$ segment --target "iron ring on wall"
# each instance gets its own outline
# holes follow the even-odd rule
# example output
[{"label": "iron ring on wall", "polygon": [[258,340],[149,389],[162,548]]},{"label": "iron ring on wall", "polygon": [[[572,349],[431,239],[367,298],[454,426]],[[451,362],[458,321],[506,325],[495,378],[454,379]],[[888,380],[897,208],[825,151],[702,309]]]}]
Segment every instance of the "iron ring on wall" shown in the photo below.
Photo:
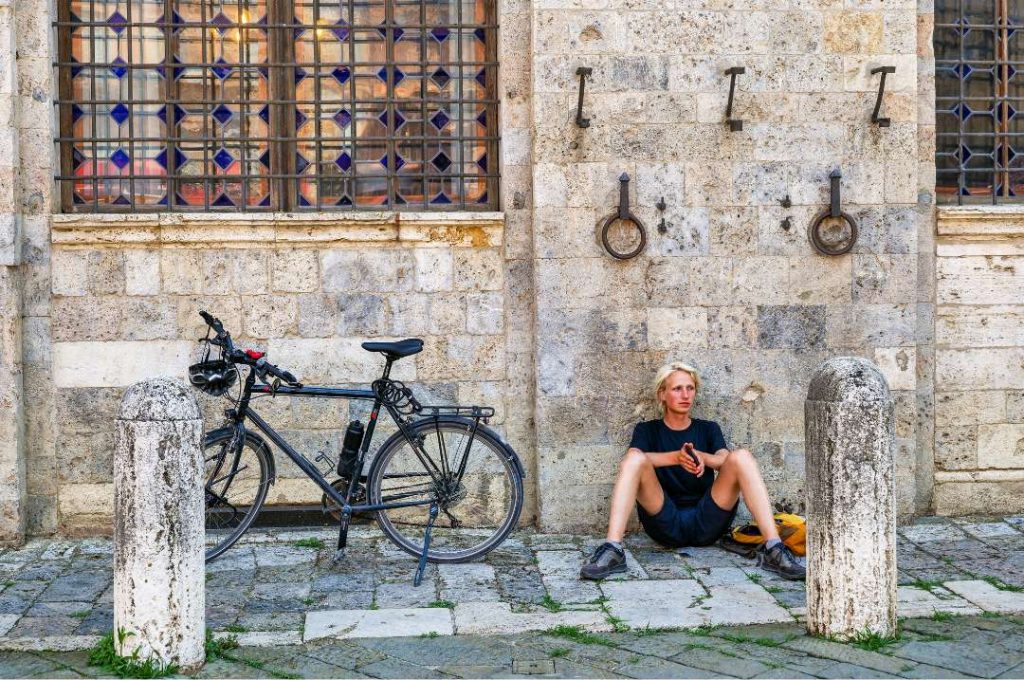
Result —
[{"label": "iron ring on wall", "polygon": [[845,211],[840,211],[835,219],[842,219],[850,226],[850,236],[837,246],[828,244],[821,238],[820,227],[825,220],[833,217],[832,209],[825,209],[812,222],[808,230],[809,239],[816,250],[823,255],[836,256],[844,254],[850,251],[856,243],[858,236],[858,226],[855,219]]},{"label": "iron ring on wall", "polygon": [[[647,239],[646,230],[642,222],[630,211],[625,217],[621,217],[619,212],[612,213],[604,222],[601,232],[601,236],[602,244],[610,255],[617,259],[624,260],[630,259],[640,254],[645,248]],[[609,240],[609,231],[612,225],[619,220],[632,223],[636,228],[640,235],[640,239],[638,245],[632,250],[624,253],[615,250]]]}]

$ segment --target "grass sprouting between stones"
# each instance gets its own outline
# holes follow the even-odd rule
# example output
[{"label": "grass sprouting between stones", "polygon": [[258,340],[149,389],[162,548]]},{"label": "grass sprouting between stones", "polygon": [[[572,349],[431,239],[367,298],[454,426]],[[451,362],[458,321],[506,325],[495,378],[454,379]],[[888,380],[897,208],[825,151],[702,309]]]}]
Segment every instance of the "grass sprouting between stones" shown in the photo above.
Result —
[{"label": "grass sprouting between stones", "polygon": [[543,607],[549,611],[555,613],[563,611],[565,609],[561,602],[553,599],[549,594],[545,594],[539,603]]},{"label": "grass sprouting between stones", "polygon": [[588,632],[578,625],[563,625],[565,624],[549,628],[545,633],[551,636],[564,638],[580,644],[599,645],[613,647],[614,645],[608,638]]},{"label": "grass sprouting between stones", "polygon": [[327,546],[322,539],[314,537],[299,540],[294,542],[293,545],[297,547],[307,548],[319,550],[323,549]]},{"label": "grass sprouting between stones", "polygon": [[70,617],[78,619],[83,619],[87,617],[91,613],[90,610],[81,610],[70,613]]},{"label": "grass sprouting between stones", "polygon": [[567,656],[571,651],[569,648],[558,647],[553,649],[548,652],[549,657],[554,658],[562,658]]},{"label": "grass sprouting between stones", "polygon": [[[301,676],[282,672],[266,667],[263,661],[248,658],[242,655],[229,653],[239,647],[238,637],[231,635],[215,638],[208,629],[206,633],[205,649],[207,662],[218,659],[222,659],[244,665],[263,672],[272,677],[282,679],[293,679]],[[243,626],[236,626],[243,629]]]},{"label": "grass sprouting between stones", "polygon": [[942,586],[942,582],[935,580],[928,580],[917,578],[909,584],[910,586],[930,592],[933,592],[934,589]]},{"label": "grass sprouting between stones", "polygon": [[246,626],[236,623],[231,623],[224,627],[224,631],[231,633],[243,633],[248,632],[248,628]]},{"label": "grass sprouting between stones", "polygon": [[951,620],[953,618],[953,614],[943,611],[935,610],[931,618],[935,621],[939,622],[943,622]]},{"label": "grass sprouting between stones", "polygon": [[[88,665],[99,667],[103,670],[119,678],[158,678],[176,674],[179,670],[177,665],[167,663],[158,658],[140,659],[140,653],[141,647],[137,647],[127,656],[118,654],[115,646],[114,633],[111,632],[101,638],[89,652]],[[117,631],[118,641],[122,646],[133,635],[122,628]]]},{"label": "grass sprouting between stones", "polygon": [[851,644],[867,651],[878,652],[888,646],[899,642],[901,638],[898,630],[895,635],[888,637],[873,631],[863,631],[849,641]]},{"label": "grass sprouting between stones", "polygon": [[431,608],[439,608],[454,609],[455,603],[449,600],[444,599],[441,599],[430,602],[427,606]]}]

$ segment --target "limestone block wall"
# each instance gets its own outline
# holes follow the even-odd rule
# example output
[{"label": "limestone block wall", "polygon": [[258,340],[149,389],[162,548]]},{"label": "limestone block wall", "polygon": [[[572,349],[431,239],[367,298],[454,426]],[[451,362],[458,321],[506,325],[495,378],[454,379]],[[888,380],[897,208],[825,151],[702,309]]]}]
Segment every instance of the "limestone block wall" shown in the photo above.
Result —
[{"label": "limestone block wall", "polygon": [[[919,108],[927,100],[918,81],[918,25],[916,2],[809,0],[762,2],[626,0],[539,0],[533,4],[534,230],[537,303],[537,429],[541,526],[546,529],[598,528],[605,522],[609,489],[634,422],[652,413],[645,402],[656,366],[673,359],[689,360],[705,374],[696,415],[721,421],[731,447],[748,446],[756,453],[774,498],[784,507],[803,509],[804,449],[803,401],[812,370],[827,357],[852,354],[869,358],[880,365],[896,397],[899,510],[904,516],[915,508],[919,415],[927,413],[927,397],[919,394],[919,341],[927,341],[929,293],[919,294],[918,274],[929,269],[930,252],[919,253],[919,231],[931,232],[930,156],[919,165]],[[828,203],[828,173],[841,168],[843,204],[860,222],[861,238],[851,254],[829,258],[816,254],[807,238],[808,222]],[[630,174],[633,211],[646,223],[650,240],[645,252],[633,260],[618,262],[603,252],[594,231],[617,203],[618,175]],[[893,125],[882,129],[869,123],[879,81],[869,70],[894,65],[883,107]],[[737,81],[734,117],[744,120],[742,132],[730,132],[724,118],[730,79],[724,73],[732,65],[747,68]],[[583,107],[591,127],[574,126],[579,66],[593,67]],[[661,196],[667,205],[663,215],[654,208]],[[655,229],[664,216],[665,234]]]},{"label": "limestone block wall", "polygon": [[[268,350],[268,358],[310,384],[365,385],[379,376],[384,362],[358,346],[365,339],[424,338],[424,352],[398,361],[392,376],[408,382],[423,403],[476,403],[496,406],[498,414],[491,424],[503,432],[508,411],[527,412],[507,387],[505,269],[501,251],[503,225],[500,216],[441,215],[400,221],[393,215],[364,215],[344,221],[333,215],[304,218],[243,217],[208,220],[195,216],[119,216],[106,219],[67,215],[53,218],[52,328],[57,460],[53,499],[60,533],[93,533],[111,528],[114,416],[124,389],[138,380],[159,375],[185,377],[187,366],[197,360],[205,325],[197,313],[202,308],[219,317],[240,346]],[[310,459],[322,451],[337,459],[348,418],[366,418],[369,404],[353,405],[340,400],[260,399],[253,406]],[[289,504],[319,502],[321,492],[283,455],[268,503]],[[202,400],[208,429],[220,422],[228,400],[208,398]],[[513,441],[513,446],[528,455],[528,442]],[[389,430],[383,426],[374,441],[383,442]]]},{"label": "limestone block wall", "polygon": [[935,511],[942,514],[1018,512],[1024,509],[1024,292],[1024,218],[1013,206],[985,209],[944,208],[939,212],[937,248],[935,490]]}]

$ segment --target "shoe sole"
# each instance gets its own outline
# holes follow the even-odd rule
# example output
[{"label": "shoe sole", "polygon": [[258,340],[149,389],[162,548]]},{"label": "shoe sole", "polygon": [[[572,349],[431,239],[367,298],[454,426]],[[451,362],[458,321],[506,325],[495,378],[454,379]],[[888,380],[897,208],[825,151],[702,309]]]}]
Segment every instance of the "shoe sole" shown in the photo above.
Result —
[{"label": "shoe sole", "polygon": [[598,581],[603,580],[609,576],[620,573],[625,573],[627,569],[626,565],[624,564],[619,567],[610,569],[602,575],[588,575],[581,572],[580,577],[581,579]]},{"label": "shoe sole", "polygon": [[803,576],[789,575],[780,570],[767,565],[759,558],[757,566],[771,573],[773,573],[781,577],[785,580],[792,581],[804,581],[806,578],[805,573]]}]

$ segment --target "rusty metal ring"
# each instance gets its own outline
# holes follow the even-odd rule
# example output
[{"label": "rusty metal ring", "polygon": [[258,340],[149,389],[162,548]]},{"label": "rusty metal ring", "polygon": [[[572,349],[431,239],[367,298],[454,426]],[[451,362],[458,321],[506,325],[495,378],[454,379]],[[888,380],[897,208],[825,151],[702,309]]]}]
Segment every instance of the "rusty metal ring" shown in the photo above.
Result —
[{"label": "rusty metal ring", "polygon": [[856,243],[858,236],[858,226],[855,219],[844,211],[840,211],[838,217],[846,221],[850,228],[851,233],[848,242],[837,248],[829,246],[822,241],[819,228],[824,220],[833,216],[831,209],[826,208],[814,220],[809,227],[808,232],[809,239],[816,250],[821,254],[829,256],[836,256],[844,254],[850,251]]},{"label": "rusty metal ring", "polygon": [[[627,217],[620,217],[619,212],[615,212],[608,217],[605,221],[602,228],[601,235],[602,244],[610,255],[617,259],[624,260],[633,258],[640,254],[645,248],[647,239],[646,230],[643,224],[632,212],[628,212]],[[640,236],[640,241],[635,249],[626,253],[621,253],[614,250],[611,245],[608,239],[608,233],[612,224],[619,220],[633,223],[639,232]]]}]

